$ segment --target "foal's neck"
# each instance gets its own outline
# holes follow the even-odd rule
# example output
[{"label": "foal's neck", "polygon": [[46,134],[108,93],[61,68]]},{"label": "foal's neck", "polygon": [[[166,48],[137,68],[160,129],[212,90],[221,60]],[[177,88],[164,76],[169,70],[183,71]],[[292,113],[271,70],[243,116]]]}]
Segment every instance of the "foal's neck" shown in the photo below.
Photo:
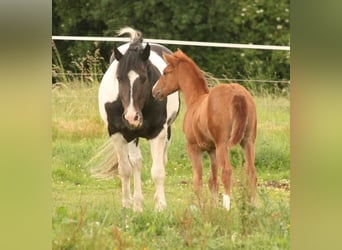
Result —
[{"label": "foal's neck", "polygon": [[207,86],[207,82],[204,76],[200,70],[190,65],[185,66],[185,64],[183,68],[184,73],[181,79],[181,81],[180,88],[184,95],[187,107],[193,103],[201,96],[209,93],[209,90]]}]

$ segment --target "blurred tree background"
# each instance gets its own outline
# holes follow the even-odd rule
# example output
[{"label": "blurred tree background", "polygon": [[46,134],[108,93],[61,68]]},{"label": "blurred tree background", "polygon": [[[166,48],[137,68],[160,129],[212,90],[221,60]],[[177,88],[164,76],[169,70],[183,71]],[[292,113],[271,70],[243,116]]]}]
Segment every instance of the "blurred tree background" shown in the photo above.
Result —
[{"label": "blurred tree background", "polygon": [[[148,0],[140,1],[108,0],[52,0],[52,15],[53,21],[52,34],[70,36],[116,36],[116,31],[126,25],[140,30],[145,38],[196,41],[270,45],[290,45],[290,0],[273,1],[265,0],[187,0]],[[290,51],[282,51],[220,48],[189,46],[173,46],[165,45],[172,50],[179,48],[193,58],[200,68],[219,78],[265,79],[270,80],[290,80]],[[60,68],[59,61],[66,72],[80,72],[91,69],[97,72],[104,72],[108,65],[109,59],[114,43],[106,42],[55,41],[53,45],[53,67]],[[122,43],[116,43],[117,47]]]}]

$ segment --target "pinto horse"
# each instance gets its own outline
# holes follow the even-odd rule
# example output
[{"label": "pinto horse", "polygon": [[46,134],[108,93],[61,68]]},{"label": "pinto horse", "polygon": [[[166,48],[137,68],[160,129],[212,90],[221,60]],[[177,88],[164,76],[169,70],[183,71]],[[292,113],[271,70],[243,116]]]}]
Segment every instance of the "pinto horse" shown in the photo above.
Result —
[{"label": "pinto horse", "polygon": [[[141,137],[149,140],[153,162],[151,172],[156,188],[154,199],[156,211],[166,208],[166,202],[164,189],[165,167],[167,159],[167,150],[171,135],[171,125],[177,117],[179,109],[179,94],[176,92],[161,102],[154,99],[151,93],[153,86],[157,81],[166,65],[161,53],[171,53],[171,51],[161,45],[144,43],[140,32],[126,26],[118,32],[119,35],[130,34],[130,42],[114,49],[112,61],[110,66],[104,75],[99,88],[99,110],[102,118],[107,126],[109,135],[114,146],[114,166],[118,167],[118,171],[121,178],[122,190],[122,205],[126,208],[133,206],[134,211],[143,211],[143,196],[141,186],[141,177],[142,157],[138,139]],[[133,172],[134,192],[132,200],[130,188],[130,180]]]},{"label": "pinto horse", "polygon": [[209,91],[205,77],[196,64],[186,55],[180,49],[171,55],[164,54],[164,58],[167,62],[167,66],[164,70],[163,74],[153,88],[152,92],[153,96],[159,100],[164,100],[165,97],[179,90],[184,93],[186,105],[186,112],[184,118],[183,129],[187,142],[187,150],[192,163],[193,173],[193,187],[196,194],[200,197],[202,186],[202,152],[207,151],[209,155],[211,164],[211,174],[209,180],[209,187],[213,195],[214,204],[218,204],[218,191],[219,187],[217,177],[218,167],[222,167],[222,181],[224,189],[223,200],[223,207],[228,210],[230,209],[230,203],[231,181],[232,170],[227,151],[239,142],[243,148],[246,161],[249,189],[253,203],[255,202],[256,194],[256,185],[257,181],[254,161],[255,155],[254,142],[255,144],[257,126],[256,109],[255,104],[251,95],[245,88],[238,84],[218,84]]}]

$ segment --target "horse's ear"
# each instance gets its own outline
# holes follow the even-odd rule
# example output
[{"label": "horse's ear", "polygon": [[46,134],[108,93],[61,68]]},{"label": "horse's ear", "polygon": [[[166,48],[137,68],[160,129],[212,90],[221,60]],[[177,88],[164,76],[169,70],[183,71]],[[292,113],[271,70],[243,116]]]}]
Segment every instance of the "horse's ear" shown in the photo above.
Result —
[{"label": "horse's ear", "polygon": [[114,56],[117,61],[121,61],[119,60],[121,59],[123,55],[122,54],[117,48],[118,47],[114,46]]},{"label": "horse's ear", "polygon": [[149,43],[147,43],[141,55],[141,58],[145,61],[149,58],[150,54],[150,47]]}]

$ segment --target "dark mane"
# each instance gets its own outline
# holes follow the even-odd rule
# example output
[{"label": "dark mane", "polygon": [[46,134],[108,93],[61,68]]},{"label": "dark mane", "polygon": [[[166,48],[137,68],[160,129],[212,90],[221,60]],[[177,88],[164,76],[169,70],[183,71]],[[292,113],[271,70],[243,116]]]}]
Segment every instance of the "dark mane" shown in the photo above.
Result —
[{"label": "dark mane", "polygon": [[138,71],[142,67],[143,63],[141,57],[140,59],[140,55],[143,50],[142,43],[141,45],[140,40],[136,40],[135,42],[131,43],[128,49],[119,62],[118,67],[117,73],[119,77],[123,74],[125,74],[130,70]]}]

